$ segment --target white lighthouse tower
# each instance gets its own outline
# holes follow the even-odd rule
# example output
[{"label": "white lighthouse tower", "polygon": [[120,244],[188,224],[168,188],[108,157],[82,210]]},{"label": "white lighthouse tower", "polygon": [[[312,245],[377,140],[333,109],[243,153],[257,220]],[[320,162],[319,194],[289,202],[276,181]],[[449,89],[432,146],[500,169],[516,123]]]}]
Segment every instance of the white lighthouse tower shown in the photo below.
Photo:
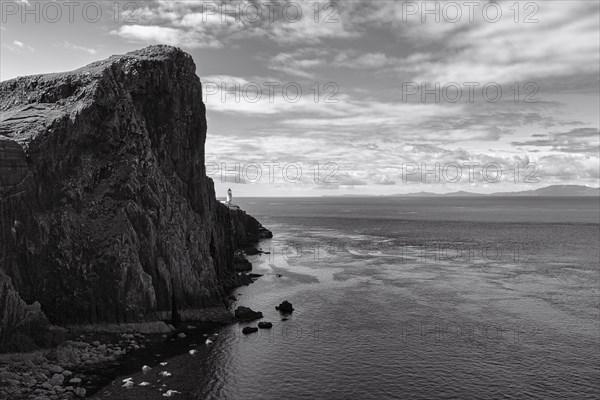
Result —
[{"label": "white lighthouse tower", "polygon": [[239,210],[239,206],[238,206],[232,202],[232,190],[229,188],[227,191],[227,196],[225,201],[222,201],[222,203],[226,205],[229,209]]}]

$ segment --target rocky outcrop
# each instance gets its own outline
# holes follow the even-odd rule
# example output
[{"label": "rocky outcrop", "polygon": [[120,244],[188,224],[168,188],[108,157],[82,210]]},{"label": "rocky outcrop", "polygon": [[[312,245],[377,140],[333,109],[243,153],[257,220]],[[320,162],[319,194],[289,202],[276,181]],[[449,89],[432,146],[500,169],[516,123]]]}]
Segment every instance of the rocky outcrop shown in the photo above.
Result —
[{"label": "rocky outcrop", "polygon": [[235,311],[235,317],[240,320],[243,321],[252,321],[254,320],[263,318],[263,316],[262,312],[255,311],[250,308],[242,306],[239,306]]},{"label": "rocky outcrop", "polygon": [[24,302],[12,286],[8,277],[0,272],[0,353],[9,350],[15,351],[28,350],[35,346],[35,343],[46,345],[53,345],[61,340],[60,334],[51,325],[42,311],[39,303],[35,302],[29,305]]},{"label": "rocky outcrop", "polygon": [[277,310],[281,312],[281,313],[288,314],[292,313],[294,310],[292,305],[289,301],[285,300],[280,305],[275,307],[276,309]]},{"label": "rocky outcrop", "polygon": [[192,315],[194,310],[224,307],[223,298],[226,290],[240,283],[234,264],[234,251],[271,234],[258,221],[240,210],[230,210],[216,200],[212,180],[205,176],[204,147],[207,129],[201,84],[191,56],[174,47],[152,46],[145,49],[91,64],[73,72],[22,77],[0,83],[0,322],[3,335],[12,330],[17,319],[35,309],[41,322],[45,319],[54,324],[132,323]]}]

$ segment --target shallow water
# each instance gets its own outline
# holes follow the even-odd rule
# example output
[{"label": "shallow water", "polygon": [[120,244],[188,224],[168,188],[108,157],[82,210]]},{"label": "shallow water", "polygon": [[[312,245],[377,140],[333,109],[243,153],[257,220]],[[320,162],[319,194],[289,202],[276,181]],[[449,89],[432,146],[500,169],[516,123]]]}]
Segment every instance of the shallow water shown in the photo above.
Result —
[{"label": "shallow water", "polygon": [[[598,199],[585,199],[473,199],[328,199],[236,199],[240,205],[274,232],[275,239],[261,242],[262,249],[271,253],[252,258],[255,273],[265,274],[256,283],[238,290],[238,304],[262,311],[266,320],[274,323],[273,329],[246,336],[239,333],[246,323],[222,328],[215,344],[199,346],[200,353],[192,357],[187,353],[169,360],[168,388],[180,391],[181,398],[200,399],[367,399],[534,398],[538,399],[597,398],[600,388],[599,296],[600,292]],[[113,388],[110,398],[163,398],[157,387],[137,388],[127,391]],[[296,311],[284,322],[274,307],[285,299],[291,301]]]}]

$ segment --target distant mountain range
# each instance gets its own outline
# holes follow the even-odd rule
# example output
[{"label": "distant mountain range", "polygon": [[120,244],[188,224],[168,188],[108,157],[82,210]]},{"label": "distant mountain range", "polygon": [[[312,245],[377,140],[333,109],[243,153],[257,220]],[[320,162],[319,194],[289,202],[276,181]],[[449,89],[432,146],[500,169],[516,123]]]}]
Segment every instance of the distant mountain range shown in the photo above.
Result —
[{"label": "distant mountain range", "polygon": [[[579,197],[600,196],[600,188],[589,187],[580,185],[552,185],[547,187],[531,190],[512,192],[497,192],[489,194],[484,194],[464,191],[460,191],[442,194],[422,191],[421,192],[404,194],[395,194],[379,197],[487,197],[498,196],[545,197]],[[372,197],[368,195],[343,195],[339,197]]]},{"label": "distant mountain range", "polygon": [[568,196],[572,197],[587,196],[600,196],[600,188],[596,188],[579,185],[553,185],[547,187],[531,190],[512,192],[496,192],[489,194],[484,194],[464,191],[460,191],[442,194],[427,192],[422,192],[406,194],[396,194],[390,196],[392,197],[437,197],[441,196],[450,197],[458,197],[511,196],[546,197],[563,197]]}]

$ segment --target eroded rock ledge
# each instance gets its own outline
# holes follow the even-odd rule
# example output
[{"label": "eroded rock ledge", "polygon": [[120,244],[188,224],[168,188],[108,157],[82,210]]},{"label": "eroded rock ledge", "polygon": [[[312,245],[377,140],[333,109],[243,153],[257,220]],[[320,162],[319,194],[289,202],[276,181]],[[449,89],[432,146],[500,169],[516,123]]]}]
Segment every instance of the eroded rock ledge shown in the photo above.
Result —
[{"label": "eroded rock ledge", "polygon": [[196,310],[224,308],[224,292],[240,283],[234,264],[234,251],[271,234],[255,219],[242,211],[230,210],[216,200],[212,180],[205,175],[204,146],[207,130],[201,85],[191,56],[176,48],[165,46],[152,46],[144,49],[97,62],[71,72],[23,77],[0,83],[0,349],[6,349],[13,341],[39,341],[40,326],[109,323],[134,323],[170,318],[175,311],[179,316],[197,315]]}]

